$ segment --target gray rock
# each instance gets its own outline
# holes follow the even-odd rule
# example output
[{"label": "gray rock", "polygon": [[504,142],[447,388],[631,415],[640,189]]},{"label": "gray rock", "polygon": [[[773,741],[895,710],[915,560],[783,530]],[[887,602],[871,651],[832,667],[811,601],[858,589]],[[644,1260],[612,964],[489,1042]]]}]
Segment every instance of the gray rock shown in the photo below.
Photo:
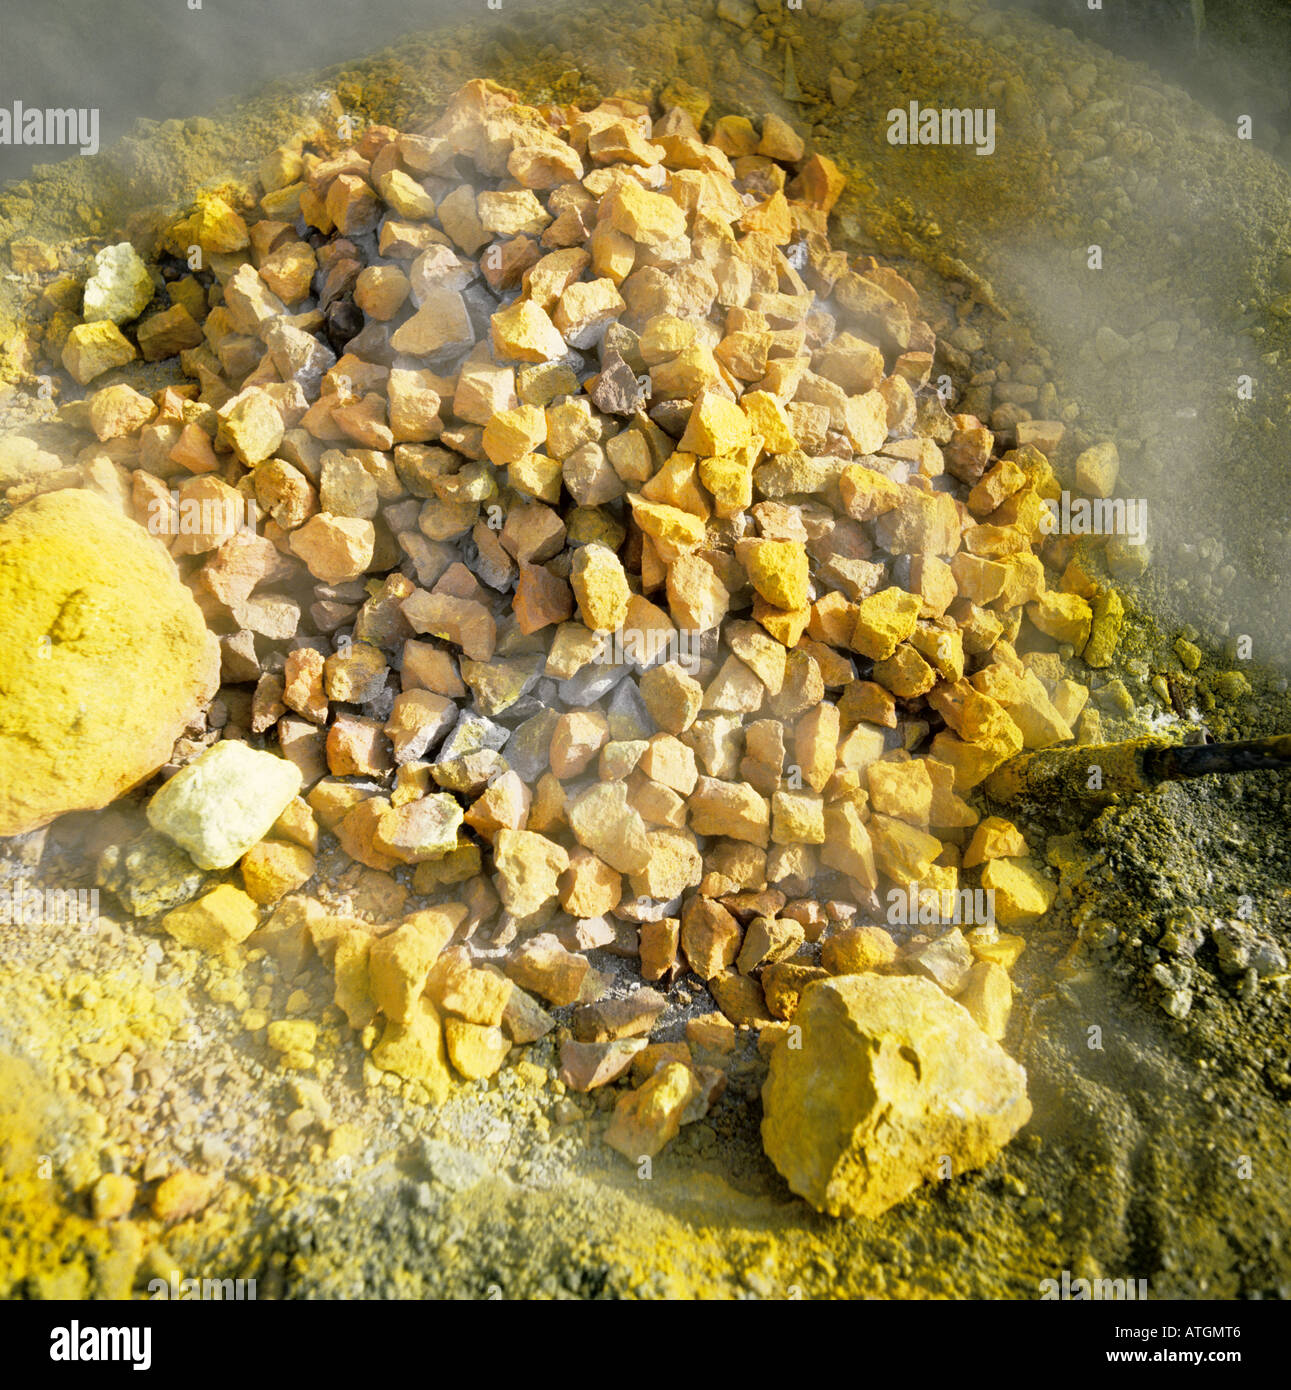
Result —
[{"label": "gray rock", "polygon": [[591,662],[572,677],[559,683],[559,696],[562,703],[571,708],[584,708],[595,704],[607,695],[632,669],[629,664],[606,664]]},{"label": "gray rock", "polygon": [[559,683],[552,678],[544,677],[535,688],[533,693],[536,698],[542,701],[545,706],[554,707],[560,702]]},{"label": "gray rock", "polygon": [[507,759],[511,767],[526,784],[533,784],[548,767],[551,738],[560,716],[558,711],[548,708],[526,720],[516,729],[507,747]]},{"label": "gray rock", "polygon": [[523,723],[549,708],[549,702],[542,700],[532,691],[522,696],[497,716],[514,730]]},{"label": "gray rock", "polygon": [[639,375],[646,373],[647,367],[640,351],[640,336],[618,320],[608,325],[600,345],[599,358],[602,370],[606,370],[610,364],[612,356],[616,356],[627,365],[632,372]]},{"label": "gray rock", "polygon": [[498,751],[505,747],[511,736],[511,731],[490,719],[469,711],[462,711],[454,727],[438,753],[437,761],[451,761],[485,749]]},{"label": "gray rock", "polygon": [[422,1156],[423,1162],[435,1181],[452,1191],[459,1192],[468,1190],[491,1175],[492,1170],[486,1161],[467,1151],[459,1149],[443,1141],[424,1137],[422,1141]]},{"label": "gray rock", "polygon": [[96,868],[95,884],[112,894],[131,916],[143,918],[172,909],[192,900],[200,893],[207,877],[184,851],[158,831],[149,829],[129,844],[108,846],[99,857]]},{"label": "gray rock", "polygon": [[608,414],[628,416],[645,407],[647,395],[632,368],[617,351],[611,350],[603,355],[602,372],[591,399],[598,409]]},{"label": "gray rock", "polygon": [[1235,919],[1215,923],[1211,933],[1218,953],[1220,969],[1227,975],[1234,976],[1253,970],[1260,979],[1286,971],[1286,956],[1279,946],[1248,923]]},{"label": "gray rock", "polygon": [[657,730],[635,681],[627,680],[618,682],[611,695],[607,707],[610,737],[615,740],[634,740],[650,738]]},{"label": "gray rock", "polygon": [[284,381],[293,381],[300,385],[311,400],[319,394],[323,376],[335,365],[337,359],[334,353],[314,336],[295,326],[276,319],[264,330],[264,342],[275,367]]}]

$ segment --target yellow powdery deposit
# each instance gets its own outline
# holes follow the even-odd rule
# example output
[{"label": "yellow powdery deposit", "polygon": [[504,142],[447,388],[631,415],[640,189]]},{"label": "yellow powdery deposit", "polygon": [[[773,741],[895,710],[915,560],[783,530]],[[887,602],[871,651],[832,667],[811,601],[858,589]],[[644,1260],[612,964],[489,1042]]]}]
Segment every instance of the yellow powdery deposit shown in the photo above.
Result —
[{"label": "yellow powdery deposit", "polygon": [[0,758],[5,773],[0,789],[0,834],[13,835],[38,827],[67,811],[100,808],[154,772],[168,758],[176,738],[213,695],[219,678],[218,647],[167,554],[138,526],[89,491],[69,490],[38,497],[0,524]]}]

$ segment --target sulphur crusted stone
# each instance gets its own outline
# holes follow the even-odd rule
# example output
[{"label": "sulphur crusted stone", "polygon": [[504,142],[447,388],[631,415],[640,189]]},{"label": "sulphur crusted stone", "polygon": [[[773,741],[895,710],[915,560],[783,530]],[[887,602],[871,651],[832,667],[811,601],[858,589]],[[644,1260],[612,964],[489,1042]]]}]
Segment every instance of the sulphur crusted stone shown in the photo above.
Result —
[{"label": "sulphur crusted stone", "polygon": [[670,1062],[665,1064],[638,1089],[619,1098],[610,1124],[603,1137],[606,1143],[634,1162],[643,1156],[656,1156],[678,1133],[687,1110],[702,1091],[699,1079],[690,1068],[679,1062]]},{"label": "sulphur crusted stone", "polygon": [[988,1163],[1031,1116],[1024,1071],[932,982],[918,979],[857,974],[816,982],[805,989],[793,1022],[801,1029],[800,1047],[776,1046],[763,1092],[762,1138],[765,1150],[792,1189],[829,1215],[876,1217],[915,1191],[922,1183],[942,1177],[947,1156],[954,1176]]},{"label": "sulphur crusted stone", "polygon": [[125,365],[136,357],[136,349],[109,319],[75,325],[69,332],[62,351],[62,364],[79,384],[83,385],[115,367]]},{"label": "sulphur crusted stone", "polygon": [[1082,653],[1084,661],[1091,667],[1102,668],[1110,664],[1119,641],[1124,622],[1124,604],[1119,594],[1114,590],[1108,590],[1096,597],[1093,603],[1091,633]]},{"label": "sulphur crusted stone", "polygon": [[[413,1015],[417,1001],[425,987],[430,968],[450,938],[454,927],[450,918],[444,913],[435,918],[433,910],[409,920],[372,943],[368,964],[371,994],[377,1006],[390,1019],[404,1023]],[[431,920],[421,921],[422,916]]]},{"label": "sulphur crusted stone", "polygon": [[95,883],[113,893],[132,916],[147,917],[189,901],[203,886],[205,875],[194,867],[188,856],[166,837],[149,830],[130,843],[109,845],[100,856],[96,868]]},{"label": "sulphur crusted stone", "polygon": [[542,308],[530,300],[519,300],[510,306],[495,313],[491,319],[492,342],[495,352],[503,358],[531,362],[546,362],[562,358],[567,350],[563,337]]},{"label": "sulphur crusted stone", "polygon": [[467,1080],[476,1080],[490,1076],[497,1072],[510,1049],[511,1041],[500,1027],[473,1023],[449,1016],[443,1021],[448,1055],[455,1069]]},{"label": "sulphur crusted stone", "polygon": [[100,808],[153,773],[170,755],[174,742],[214,693],[219,681],[219,649],[169,557],[143,530],[89,491],[65,490],[38,497],[0,524],[0,755],[0,835],[19,835],[69,811]]},{"label": "sulphur crusted stone", "polygon": [[273,903],[303,884],[313,875],[316,865],[315,856],[307,849],[301,846],[270,839],[254,845],[243,858],[241,867],[246,890],[255,902],[263,904]]},{"label": "sulphur crusted stone", "polygon": [[652,850],[640,814],[628,804],[627,789],[622,782],[597,783],[582,793],[568,808],[569,824],[579,842],[619,873],[639,873],[646,869],[651,859]]},{"label": "sulphur crusted stone", "polygon": [[432,1003],[422,994],[415,999],[407,1020],[388,1020],[381,1038],[372,1051],[372,1063],[381,1070],[393,1072],[407,1080],[418,1082],[429,1092],[433,1101],[440,1104],[447,1096],[452,1086],[440,1018]]},{"label": "sulphur crusted stone", "polygon": [[224,952],[246,939],[258,926],[258,916],[254,902],[247,894],[231,885],[223,884],[191,903],[169,912],[162,920],[164,930],[182,944],[217,953]]},{"label": "sulphur crusted stone", "polygon": [[877,662],[892,656],[898,644],[910,636],[918,620],[922,604],[918,596],[892,586],[861,600],[857,607],[856,624],[851,644],[855,650]]},{"label": "sulphur crusted stone", "polygon": [[686,215],[675,202],[663,195],[650,192],[637,183],[625,180],[607,197],[601,212],[607,216],[611,227],[645,246],[659,246],[684,234],[686,230]]},{"label": "sulphur crusted stone", "polygon": [[988,861],[982,871],[981,880],[983,888],[994,893],[994,908],[996,920],[1005,928],[1034,922],[1048,911],[1056,894],[1056,887],[1031,860],[1022,858],[996,858]]},{"label": "sulphur crusted stone", "polygon": [[757,540],[737,546],[737,553],[747,570],[751,584],[766,601],[779,609],[792,610],[805,607],[808,601],[809,572],[806,552],[800,544],[790,541]]},{"label": "sulphur crusted stone", "polygon": [[849,975],[865,973],[889,965],[896,959],[897,947],[891,935],[882,928],[871,925],[859,925],[845,928],[832,934],[821,946],[821,964],[832,975]]},{"label": "sulphur crusted stone", "polygon": [[621,561],[607,546],[591,544],[581,547],[574,556],[570,580],[583,622],[593,632],[614,632],[621,627],[626,617],[630,591]]},{"label": "sulphur crusted stone", "polygon": [[767,800],[747,784],[724,781],[716,778],[704,776],[699,778],[690,800],[691,828],[699,835],[719,835],[765,847],[770,837],[770,806]]},{"label": "sulphur crusted stone", "polygon": [[195,1214],[208,1204],[215,1193],[217,1182],[215,1178],[186,1169],[182,1169],[169,1175],[159,1183],[152,1199],[152,1213],[160,1220],[165,1222],[176,1221]]},{"label": "sulphur crusted stone", "polygon": [[521,919],[530,917],[553,905],[559,894],[560,877],[569,866],[569,854],[562,846],[533,831],[500,829],[493,839],[494,866],[499,894],[508,910]]},{"label": "sulphur crusted stone", "polygon": [[1000,817],[990,816],[982,820],[975,830],[969,845],[963,855],[963,868],[970,868],[983,864],[990,860],[1004,857],[1019,858],[1027,854],[1027,844],[1020,831],[1010,822]]},{"label": "sulphur crusted stone", "polygon": [[1115,487],[1119,468],[1119,458],[1116,444],[1111,441],[1103,441],[1084,450],[1076,459],[1075,466],[1077,486],[1083,492],[1096,497],[1108,497]]},{"label": "sulphur crusted stone", "polygon": [[978,1025],[986,1035],[998,1041],[1005,1035],[1012,1006],[1012,988],[1007,970],[1001,964],[987,960],[977,960],[969,971],[966,984],[957,996],[957,1002],[968,1011]]},{"label": "sulphur crusted stone", "polygon": [[301,788],[301,775],[296,765],[271,753],[258,751],[238,741],[221,741],[176,773],[151,799],[147,813],[150,825],[183,847],[201,868],[214,869],[231,866],[266,834]]},{"label": "sulphur crusted stone", "polygon": [[455,798],[446,793],[434,793],[387,810],[380,817],[373,839],[374,846],[381,852],[405,863],[419,863],[439,859],[456,849],[463,818],[462,810]]}]

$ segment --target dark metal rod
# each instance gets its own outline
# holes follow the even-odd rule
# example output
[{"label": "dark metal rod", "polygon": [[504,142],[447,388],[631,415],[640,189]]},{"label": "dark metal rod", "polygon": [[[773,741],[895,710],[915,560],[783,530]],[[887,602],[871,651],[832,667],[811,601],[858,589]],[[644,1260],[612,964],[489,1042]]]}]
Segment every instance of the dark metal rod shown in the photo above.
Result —
[{"label": "dark metal rod", "polygon": [[1291,734],[1240,741],[1171,746],[1167,748],[1147,750],[1144,757],[1144,771],[1150,781],[1161,782],[1205,775],[1267,770],[1291,766]]},{"label": "dark metal rod", "polygon": [[1161,739],[1147,738],[1119,743],[1054,748],[1023,754],[1008,760],[987,779],[984,790],[994,800],[1005,803],[1023,795],[1067,801],[1115,794],[1132,795],[1151,790],[1164,782],[1208,775],[1291,769],[1291,734],[1239,741],[1202,744],[1170,744]]}]

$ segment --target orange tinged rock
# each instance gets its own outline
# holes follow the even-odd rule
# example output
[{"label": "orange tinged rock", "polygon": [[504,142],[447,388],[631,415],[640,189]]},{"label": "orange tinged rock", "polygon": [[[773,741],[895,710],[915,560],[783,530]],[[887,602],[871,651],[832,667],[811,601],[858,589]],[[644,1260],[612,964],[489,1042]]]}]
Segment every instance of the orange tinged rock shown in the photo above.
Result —
[{"label": "orange tinged rock", "polygon": [[708,897],[694,896],[684,905],[679,934],[680,945],[692,970],[707,981],[734,964],[739,952],[744,933],[735,917],[718,903]]},{"label": "orange tinged rock", "polygon": [[605,716],[597,710],[572,710],[560,715],[552,735],[549,755],[552,772],[562,780],[578,776],[586,769],[609,739],[609,727]]},{"label": "orange tinged rock", "polygon": [[521,562],[519,576],[513,600],[513,609],[520,632],[527,635],[553,624],[564,622],[571,616],[573,609],[573,595],[568,584],[543,566]]},{"label": "orange tinged rock", "polygon": [[639,930],[640,967],[643,978],[649,981],[660,980],[675,973],[678,963],[677,959],[680,940],[680,921],[676,918],[662,918],[657,920],[642,923]]},{"label": "orange tinged rock", "polygon": [[560,877],[560,904],[571,916],[581,919],[597,918],[611,912],[618,906],[622,895],[622,876],[581,845],[571,852],[569,866]]},{"label": "orange tinged rock", "polygon": [[312,575],[324,583],[339,584],[356,578],[365,572],[372,560],[375,541],[375,531],[372,521],[320,512],[290,534],[290,548],[302,559]]},{"label": "orange tinged rock", "polygon": [[800,167],[797,179],[790,183],[789,191],[804,202],[828,212],[834,207],[846,185],[846,179],[833,161],[815,152]]}]

